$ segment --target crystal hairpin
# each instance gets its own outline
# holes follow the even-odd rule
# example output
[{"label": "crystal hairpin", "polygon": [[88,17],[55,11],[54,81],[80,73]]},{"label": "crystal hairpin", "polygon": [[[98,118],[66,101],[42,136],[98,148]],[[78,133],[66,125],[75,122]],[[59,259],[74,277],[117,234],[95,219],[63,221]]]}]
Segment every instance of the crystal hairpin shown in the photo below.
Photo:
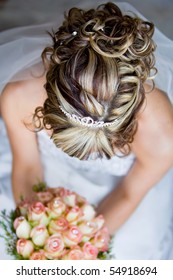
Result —
[{"label": "crystal hairpin", "polygon": [[71,114],[67,112],[60,106],[59,107],[60,109],[67,117],[68,118],[73,121],[80,124],[81,125],[92,128],[101,128],[111,126],[117,123],[118,120],[117,119],[111,122],[98,121],[94,121],[91,117],[87,116],[89,117],[80,117],[74,114]]},{"label": "crystal hairpin", "polygon": [[77,31],[73,31],[72,34],[74,36],[78,35],[77,34]]}]

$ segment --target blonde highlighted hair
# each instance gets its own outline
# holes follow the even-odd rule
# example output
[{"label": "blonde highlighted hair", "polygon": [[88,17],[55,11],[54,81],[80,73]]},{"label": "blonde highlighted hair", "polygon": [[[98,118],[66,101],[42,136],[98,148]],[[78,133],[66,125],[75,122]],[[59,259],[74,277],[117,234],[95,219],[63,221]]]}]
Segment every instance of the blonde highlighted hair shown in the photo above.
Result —
[{"label": "blonde highlighted hair", "polygon": [[[98,152],[98,156],[110,158],[115,154],[115,150],[119,150],[125,154],[130,153],[130,144],[133,140],[137,127],[137,121],[136,117],[145,99],[144,81],[153,79],[152,73],[155,69],[154,65],[155,61],[153,53],[155,49],[155,45],[152,39],[154,29],[154,25],[139,18],[137,16],[123,15],[120,9],[114,3],[108,3],[87,11],[76,8],[72,8],[65,17],[64,23],[60,26],[58,31],[52,33],[53,45],[44,49],[42,56],[43,60],[47,68],[46,82],[45,86],[48,96],[43,106],[36,108],[35,113],[33,118],[35,123],[39,121],[38,129],[47,128],[52,129],[52,138],[56,146],[60,148],[69,155],[77,157],[80,159],[86,159],[92,151]],[[60,110],[60,106],[70,114],[74,114],[80,117],[90,117],[96,121],[112,122],[118,117],[118,122],[110,126],[96,128],[86,127],[70,119]],[[128,146],[128,150],[123,148]]]}]

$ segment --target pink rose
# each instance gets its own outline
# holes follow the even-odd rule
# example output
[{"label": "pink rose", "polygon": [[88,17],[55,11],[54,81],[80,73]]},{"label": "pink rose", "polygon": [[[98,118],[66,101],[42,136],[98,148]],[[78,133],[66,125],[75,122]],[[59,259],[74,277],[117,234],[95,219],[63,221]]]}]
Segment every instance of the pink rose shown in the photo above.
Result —
[{"label": "pink rose", "polygon": [[33,243],[37,246],[42,246],[40,247],[44,246],[45,242],[49,236],[47,229],[45,225],[41,225],[41,224],[39,225],[34,227],[31,231],[30,237],[32,238]]},{"label": "pink rose", "polygon": [[68,251],[62,259],[65,260],[84,260],[84,253],[80,247],[78,246],[75,247]]},{"label": "pink rose", "polygon": [[74,207],[76,204],[76,200],[77,198],[75,193],[70,191],[71,190],[69,190],[62,188],[61,188],[60,192],[60,196],[66,205],[71,206],[69,207]]},{"label": "pink rose", "polygon": [[48,259],[55,259],[59,257],[63,254],[64,244],[64,243],[60,234],[54,234],[47,239],[44,247],[45,255]]},{"label": "pink rose", "polygon": [[53,195],[49,190],[47,191],[41,192],[37,192],[36,195],[39,201],[43,203],[43,204],[46,203],[47,203],[52,200],[54,196]]},{"label": "pink rose", "polygon": [[96,213],[94,207],[89,204],[84,204],[81,208],[81,209],[83,213],[82,220],[87,221],[89,221],[94,218]]},{"label": "pink rose", "polygon": [[13,225],[15,230],[16,230],[16,234],[18,238],[21,238],[28,239],[30,235],[31,229],[31,227],[27,220],[22,216],[17,218],[14,221]]},{"label": "pink rose", "polygon": [[55,234],[53,233],[61,232],[65,231],[68,227],[69,223],[68,222],[64,217],[61,217],[56,220],[51,220],[48,227],[50,235],[51,234]]},{"label": "pink rose", "polygon": [[64,202],[59,198],[55,197],[57,198],[55,198],[50,202],[48,204],[48,212],[50,217],[54,219],[55,218],[57,218],[61,216],[66,210],[66,206]]},{"label": "pink rose", "polygon": [[82,238],[82,234],[77,226],[71,226],[67,231],[63,233],[63,237],[64,243],[67,247],[71,247],[76,245],[81,242]]},{"label": "pink rose", "polygon": [[45,254],[44,250],[39,250],[41,251],[36,251],[32,253],[29,259],[32,260],[46,260]]},{"label": "pink rose", "polygon": [[74,207],[70,209],[66,215],[66,218],[69,223],[72,223],[73,221],[73,225],[75,221],[76,223],[81,216],[82,216],[82,212],[80,208],[78,206],[74,206]]},{"label": "pink rose", "polygon": [[20,255],[25,259],[28,259],[30,257],[34,250],[34,246],[32,242],[29,240],[23,239],[19,239],[17,242],[16,246],[17,252]]},{"label": "pink rose", "polygon": [[42,224],[47,225],[49,221],[48,217],[46,213],[46,207],[40,202],[35,202],[31,204],[29,208],[28,219],[32,224],[40,224],[38,223]]},{"label": "pink rose", "polygon": [[17,206],[18,210],[19,209],[21,216],[22,216],[26,217],[28,212],[28,210],[30,203],[28,200],[22,200]]},{"label": "pink rose", "polygon": [[84,259],[87,260],[93,260],[97,259],[98,251],[98,249],[93,245],[89,242],[85,242],[87,243],[84,243],[83,249],[84,255]]},{"label": "pink rose", "polygon": [[103,228],[96,233],[93,240],[92,239],[92,244],[99,249],[99,251],[103,252],[107,251],[109,247],[110,237],[108,230],[105,226],[104,228]]}]

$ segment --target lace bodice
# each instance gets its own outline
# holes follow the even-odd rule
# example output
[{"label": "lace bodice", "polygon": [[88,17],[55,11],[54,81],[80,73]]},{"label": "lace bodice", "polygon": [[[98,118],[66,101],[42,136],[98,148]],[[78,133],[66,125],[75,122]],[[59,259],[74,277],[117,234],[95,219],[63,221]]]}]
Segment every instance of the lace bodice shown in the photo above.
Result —
[{"label": "lace bodice", "polygon": [[99,171],[110,174],[118,176],[122,176],[126,174],[130,168],[133,163],[135,158],[133,154],[129,154],[131,155],[125,157],[121,157],[115,156],[109,160],[105,158],[98,158],[94,159],[94,155],[87,160],[79,160],[79,159],[75,157],[71,157],[55,146],[53,142],[49,137],[45,131],[40,131],[38,134],[38,141],[40,152],[41,153],[43,157],[47,157],[47,160],[57,161],[61,161],[63,163],[67,162],[66,163],[76,169],[89,171],[91,170],[96,172]]}]

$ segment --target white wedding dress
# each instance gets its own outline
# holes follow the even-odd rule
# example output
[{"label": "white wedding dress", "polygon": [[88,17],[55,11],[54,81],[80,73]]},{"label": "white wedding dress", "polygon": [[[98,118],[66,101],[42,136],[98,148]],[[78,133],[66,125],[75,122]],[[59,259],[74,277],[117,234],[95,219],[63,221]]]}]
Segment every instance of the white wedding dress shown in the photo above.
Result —
[{"label": "white wedding dress", "polygon": [[[160,182],[149,191],[133,214],[128,220],[116,233],[113,244],[113,253],[117,259],[173,259],[173,167],[162,179]],[[74,157],[70,157],[59,149],[57,149],[44,130],[38,133],[38,144],[44,170],[45,180],[49,186],[54,187],[59,186],[63,186],[77,192],[88,199],[90,203],[97,204],[109,193],[128,172],[135,160],[135,156],[131,154],[125,158],[121,158],[116,156],[109,160],[105,159],[94,159],[94,154],[88,161],[82,161]],[[158,46],[156,54],[157,63],[156,65],[159,71],[158,77],[156,79],[156,85],[167,93],[173,103],[173,90],[171,95],[171,89],[173,89],[173,42],[156,30],[155,35],[155,40]],[[10,178],[12,157],[4,123],[0,118],[0,209],[12,209],[14,205],[11,190],[11,180]],[[17,70],[20,74],[16,75],[15,67],[13,66],[10,74],[3,73],[0,79],[2,88],[10,80],[26,79],[29,76],[28,71],[21,71],[34,66],[33,56],[37,64],[39,61],[39,55],[42,49],[49,40],[45,35],[41,35],[42,40],[34,43],[38,46],[36,50],[32,45],[28,51],[28,60],[22,60],[16,64]],[[22,44],[22,42],[19,35],[25,33],[26,29],[17,29],[19,30],[5,31],[3,39],[9,31]],[[11,259],[5,252],[5,246],[0,238],[0,259]],[[133,11],[141,16],[133,7],[126,3],[117,4],[125,11]],[[36,30],[41,32],[49,24],[41,27],[27,28],[29,34]],[[87,8],[93,6],[87,2]],[[18,54],[14,54],[14,65],[15,63],[15,56]],[[35,53],[32,57],[33,48]],[[33,71],[37,71],[37,66]],[[31,41],[27,41],[27,45]]]}]

